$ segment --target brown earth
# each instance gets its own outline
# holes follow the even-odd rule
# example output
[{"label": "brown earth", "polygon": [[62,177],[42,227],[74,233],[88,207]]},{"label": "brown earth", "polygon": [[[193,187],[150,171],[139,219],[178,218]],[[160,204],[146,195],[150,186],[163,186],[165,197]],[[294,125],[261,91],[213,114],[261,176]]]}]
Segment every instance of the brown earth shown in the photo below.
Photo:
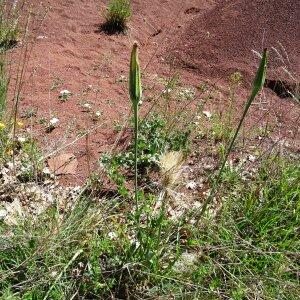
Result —
[{"label": "brown earth", "polygon": [[[181,66],[189,68],[207,76],[214,76],[228,75],[239,69],[245,75],[252,75],[257,65],[257,55],[253,54],[253,50],[261,53],[263,48],[267,48],[271,51],[269,62],[269,72],[280,67],[286,67],[291,72],[299,75],[300,65],[300,2],[293,0],[282,1],[272,0],[255,0],[251,1],[243,0],[227,0],[215,5],[212,9],[207,10],[203,13],[198,15],[184,27],[179,36],[174,39],[174,43],[170,47],[172,50],[172,57],[175,62]],[[272,48],[276,48],[279,53],[283,54],[284,62],[276,53]],[[289,60],[285,59],[287,53]]]},{"label": "brown earth", "polygon": [[[123,122],[128,116],[130,109],[126,80],[128,69],[130,48],[135,39],[141,44],[141,64],[144,69],[144,86],[152,84],[154,75],[168,76],[174,68],[181,73],[183,82],[191,86],[197,86],[203,79],[217,80],[226,85],[226,76],[236,71],[242,72],[248,83],[258,62],[251,50],[259,51],[264,47],[276,46],[278,39],[289,54],[291,70],[299,75],[299,1],[215,1],[193,0],[189,1],[157,0],[132,1],[133,16],[126,34],[108,35],[100,30],[104,21],[103,14],[107,1],[91,0],[51,0],[50,8],[42,25],[36,33],[37,37],[28,65],[20,110],[24,114],[30,108],[37,109],[37,114],[33,119],[26,121],[27,130],[41,143],[46,155],[58,149],[64,148],[56,153],[74,153],[79,162],[76,176],[61,179],[73,184],[84,182],[90,170],[95,170],[100,154],[111,148],[114,143],[116,135],[113,131],[114,122]],[[284,135],[290,130],[290,136],[294,138],[299,126],[294,122],[299,116],[299,110],[295,103],[288,99],[283,101],[266,90],[269,105],[276,116],[278,123]],[[40,123],[41,119],[49,120],[52,116],[60,119],[57,127],[48,134]],[[67,88],[73,95],[65,102],[59,101],[59,92]],[[78,134],[91,129],[89,139],[82,138],[73,143]],[[254,123],[265,114],[263,110],[253,117]],[[271,57],[272,67],[278,68],[277,60]],[[38,7],[39,1],[30,1],[34,8]],[[11,52],[12,57],[17,57],[18,48]],[[95,111],[101,112],[101,117],[95,118]],[[245,89],[240,95],[247,95]]]}]

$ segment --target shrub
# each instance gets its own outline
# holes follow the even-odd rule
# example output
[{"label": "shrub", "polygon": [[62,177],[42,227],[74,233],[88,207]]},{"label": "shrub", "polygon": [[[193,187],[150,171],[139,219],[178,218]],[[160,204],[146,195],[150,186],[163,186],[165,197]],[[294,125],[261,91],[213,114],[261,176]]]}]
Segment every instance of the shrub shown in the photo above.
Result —
[{"label": "shrub", "polygon": [[128,20],[130,19],[131,15],[131,10],[130,1],[128,0],[111,0],[108,5],[106,16],[105,30],[112,33],[117,32],[122,32],[126,29]]}]

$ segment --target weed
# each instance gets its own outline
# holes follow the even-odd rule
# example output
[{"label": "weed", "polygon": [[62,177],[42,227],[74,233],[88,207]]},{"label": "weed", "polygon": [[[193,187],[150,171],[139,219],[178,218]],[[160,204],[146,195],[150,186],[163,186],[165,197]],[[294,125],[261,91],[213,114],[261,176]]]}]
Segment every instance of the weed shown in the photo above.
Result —
[{"label": "weed", "polygon": [[136,42],[135,42],[132,49],[130,62],[129,83],[129,93],[132,104],[134,115],[134,155],[135,177],[135,193],[136,209],[138,209],[138,152],[138,145],[139,141],[138,136],[138,125],[139,121],[138,110],[142,95],[141,74],[138,56],[138,46]]},{"label": "weed", "polygon": [[36,117],[38,110],[38,109],[33,107],[29,107],[27,108],[21,113],[21,117],[27,119],[29,119],[33,117]]},{"label": "weed", "polygon": [[[139,133],[137,147],[137,151],[138,155],[137,160],[137,167],[141,176],[158,167],[160,156],[164,153],[170,151],[182,151],[186,156],[189,148],[189,142],[190,130],[182,131],[177,129],[170,131],[166,127],[167,123],[155,114],[151,114],[148,118],[141,121],[139,128]],[[135,148],[133,143],[131,143],[126,150],[121,153],[116,154],[112,156],[105,156],[101,158],[101,162],[107,170],[118,167],[119,169],[123,168],[128,172],[134,167],[135,155]]]},{"label": "weed", "polygon": [[106,21],[104,25],[103,24],[103,29],[108,33],[112,34],[113,33],[123,32],[127,27],[127,23],[129,20],[131,16],[131,8],[130,1],[128,0],[110,0],[109,5],[108,3],[107,11],[105,15]]},{"label": "weed", "polygon": [[65,89],[66,90],[62,90],[60,93],[59,98],[61,102],[65,102],[69,99],[72,94],[70,91]]},{"label": "weed", "polygon": [[56,90],[60,87],[65,83],[65,80],[57,76],[53,79],[53,80],[52,84],[50,88],[50,91],[52,91]]},{"label": "weed", "polygon": [[0,4],[0,53],[4,52],[15,45],[16,45],[19,32],[18,23],[18,19],[16,5],[14,5],[9,13],[10,16],[8,18],[8,8],[7,10],[8,3],[5,2],[7,1],[1,1]]}]

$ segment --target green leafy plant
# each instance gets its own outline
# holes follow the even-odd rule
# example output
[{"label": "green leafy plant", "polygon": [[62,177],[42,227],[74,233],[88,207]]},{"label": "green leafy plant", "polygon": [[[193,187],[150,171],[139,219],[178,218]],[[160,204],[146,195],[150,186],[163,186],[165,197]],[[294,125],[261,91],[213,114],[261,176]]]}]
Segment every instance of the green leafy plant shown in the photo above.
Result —
[{"label": "green leafy plant", "polygon": [[[181,151],[185,154],[187,154],[189,150],[189,142],[190,130],[188,129],[184,131],[177,129],[170,131],[168,130],[166,121],[156,114],[150,114],[145,120],[140,121],[138,131],[137,154],[138,152],[137,161],[137,168],[139,177],[148,173],[157,168],[159,159],[162,154],[167,151]],[[123,151],[114,155],[103,155],[100,161],[105,168],[111,180],[117,184],[118,188],[122,190],[125,178],[123,174],[130,173],[135,167],[135,145],[134,140],[125,151]],[[122,177],[122,181],[118,180]]]},{"label": "green leafy plant", "polygon": [[104,25],[105,32],[106,31],[110,33],[118,32],[122,32],[126,29],[127,25],[127,23],[129,20],[131,16],[131,10],[130,1],[128,0],[111,0],[108,5],[106,15],[105,14],[106,21]]}]

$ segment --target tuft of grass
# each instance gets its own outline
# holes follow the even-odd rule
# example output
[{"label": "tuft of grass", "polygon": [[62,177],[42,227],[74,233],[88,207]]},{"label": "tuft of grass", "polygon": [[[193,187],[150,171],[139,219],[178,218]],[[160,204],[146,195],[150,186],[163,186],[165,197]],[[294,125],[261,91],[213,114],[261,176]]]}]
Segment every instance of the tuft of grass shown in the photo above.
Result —
[{"label": "tuft of grass", "polygon": [[[0,52],[3,52],[16,45],[19,33],[18,18],[17,13],[16,4],[13,5],[11,9],[8,9],[9,4],[4,0],[5,1],[0,1]],[[9,18],[7,14],[7,13],[9,10]]]},{"label": "tuft of grass", "polygon": [[117,33],[124,32],[127,27],[127,24],[132,14],[131,9],[130,0],[110,0],[109,5],[108,3],[107,11],[105,15],[106,23],[105,21],[104,27],[105,31],[109,33]]}]

